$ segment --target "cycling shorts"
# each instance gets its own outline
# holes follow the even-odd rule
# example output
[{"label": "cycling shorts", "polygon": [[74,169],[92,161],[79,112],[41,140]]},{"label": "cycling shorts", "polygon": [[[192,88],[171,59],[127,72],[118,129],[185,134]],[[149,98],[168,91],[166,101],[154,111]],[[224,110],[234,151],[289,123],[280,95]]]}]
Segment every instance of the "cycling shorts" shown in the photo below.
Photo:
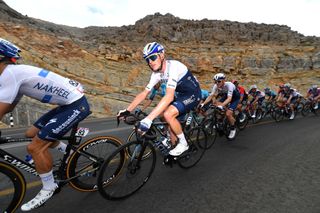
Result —
[{"label": "cycling shorts", "polygon": [[38,137],[43,140],[53,142],[64,136],[73,126],[81,121],[87,117],[91,113],[89,105],[85,96],[68,105],[58,106],[45,114],[37,120],[33,125],[39,129]]}]

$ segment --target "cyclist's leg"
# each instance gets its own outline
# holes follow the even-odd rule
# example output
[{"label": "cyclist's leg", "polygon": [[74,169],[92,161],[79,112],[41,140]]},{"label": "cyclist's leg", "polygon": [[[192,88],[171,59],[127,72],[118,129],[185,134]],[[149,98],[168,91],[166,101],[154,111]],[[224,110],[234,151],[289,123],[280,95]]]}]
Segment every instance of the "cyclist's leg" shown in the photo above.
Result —
[{"label": "cyclist's leg", "polygon": [[179,97],[177,97],[175,101],[168,108],[165,112],[164,115],[167,122],[169,123],[170,127],[179,139],[179,142],[175,148],[169,152],[170,155],[177,156],[188,149],[188,144],[185,138],[180,122],[175,118],[179,115],[182,115],[193,109],[197,106],[200,101],[200,93],[201,95],[200,91],[198,95],[193,94],[189,94],[185,96]]},{"label": "cyclist's leg", "polygon": [[169,128],[171,140],[172,144],[175,145],[176,143],[177,138],[176,135],[178,135],[182,133],[182,128],[180,123],[177,119],[176,117],[179,115],[179,112],[177,108],[172,105],[171,105],[165,110],[164,114],[164,118],[169,125]]},{"label": "cyclist's leg", "polygon": [[[36,169],[42,181],[43,187],[36,197],[21,207],[22,210],[27,211],[31,210],[40,206],[50,198],[53,194],[55,190],[58,186],[55,184],[52,170],[52,159],[51,155],[48,151],[48,149],[51,144],[50,142],[54,142],[60,138],[64,135],[71,129],[74,124],[78,123],[85,118],[90,114],[89,105],[85,97],[84,96],[76,101],[68,105],[57,107],[52,115],[51,119],[44,125],[28,146],[28,151],[32,156],[34,160]],[[51,114],[51,110],[49,113]]]}]

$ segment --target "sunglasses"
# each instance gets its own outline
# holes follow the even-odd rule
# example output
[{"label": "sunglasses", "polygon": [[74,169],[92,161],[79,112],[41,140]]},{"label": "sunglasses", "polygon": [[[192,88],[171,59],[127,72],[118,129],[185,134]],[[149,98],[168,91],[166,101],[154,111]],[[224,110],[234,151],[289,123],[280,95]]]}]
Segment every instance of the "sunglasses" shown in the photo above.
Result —
[{"label": "sunglasses", "polygon": [[152,55],[145,59],[147,63],[150,63],[150,61],[154,61],[157,60],[158,56],[158,54],[153,54],[155,55]]},{"label": "sunglasses", "polygon": [[223,81],[219,80],[217,81],[214,82],[216,83],[221,83]]}]

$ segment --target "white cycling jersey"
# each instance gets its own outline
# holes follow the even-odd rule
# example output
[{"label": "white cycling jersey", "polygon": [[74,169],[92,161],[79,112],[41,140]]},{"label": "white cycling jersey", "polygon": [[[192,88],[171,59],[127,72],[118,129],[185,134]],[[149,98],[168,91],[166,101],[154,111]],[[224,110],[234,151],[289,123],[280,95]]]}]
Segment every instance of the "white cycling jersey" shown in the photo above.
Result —
[{"label": "white cycling jersey", "polygon": [[231,82],[225,82],[222,88],[218,88],[217,84],[213,84],[215,85],[213,87],[210,95],[213,94],[214,94],[218,91],[219,94],[227,94],[227,96],[233,96],[233,93],[236,89],[235,85]]},{"label": "white cycling jersey", "polygon": [[160,80],[162,84],[164,82],[167,86],[167,88],[174,88],[174,90],[177,86],[177,83],[187,74],[188,70],[188,69],[185,65],[178,61],[174,60],[166,60],[166,69],[164,73],[160,72],[153,72],[151,76],[150,80],[147,86],[146,85],[146,89],[150,91]]},{"label": "white cycling jersey", "polygon": [[83,89],[82,85],[78,82],[61,76],[57,74],[47,70],[40,68],[28,65],[7,65],[0,76],[0,102],[7,103],[11,104],[20,100],[23,95],[33,98],[42,102],[60,105],[66,105],[70,104],[79,99],[83,96]]}]

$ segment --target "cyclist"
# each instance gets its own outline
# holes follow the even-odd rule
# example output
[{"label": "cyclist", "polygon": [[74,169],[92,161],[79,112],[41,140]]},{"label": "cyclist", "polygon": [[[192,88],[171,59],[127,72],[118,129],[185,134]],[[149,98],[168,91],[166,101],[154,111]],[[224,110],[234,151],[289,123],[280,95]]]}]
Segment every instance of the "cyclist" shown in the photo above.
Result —
[{"label": "cyclist", "polygon": [[265,93],[259,90],[258,90],[256,85],[252,85],[250,88],[249,92],[248,92],[252,97],[252,101],[251,99],[250,104],[252,104],[253,108],[254,111],[252,116],[250,117],[255,118],[256,116],[256,110],[258,105],[261,106],[263,101],[264,101],[265,97]]},{"label": "cyclist", "polygon": [[290,120],[293,120],[295,116],[294,111],[294,106],[298,98],[298,93],[297,95],[296,89],[291,88],[291,84],[290,83],[286,83],[284,86],[283,101],[285,103],[290,106],[291,111]]},{"label": "cyclist", "polygon": [[248,97],[248,96],[247,92],[246,92],[244,87],[240,86],[238,81],[236,80],[232,80],[232,82],[236,87],[240,94],[240,98],[237,108],[238,112],[239,110],[240,118],[240,122],[243,122],[245,120],[246,116],[243,112],[242,114],[242,106],[247,103]]},{"label": "cyclist", "polygon": [[[215,75],[213,79],[215,83],[210,94],[207,98],[201,105],[203,106],[211,101],[219,107],[226,107],[229,103],[226,113],[227,118],[231,126],[231,130],[228,136],[229,139],[234,139],[236,134],[235,121],[235,119],[233,115],[234,110],[236,109],[240,99],[240,95],[239,92],[234,84],[230,82],[226,82],[225,79],[226,78],[224,74],[223,73],[219,73]],[[213,98],[217,99],[215,98],[219,95],[221,95],[221,98],[216,102]]]},{"label": "cyclist", "polygon": [[90,114],[88,103],[83,93],[83,89],[80,83],[70,79],[66,78],[47,70],[32,66],[15,64],[20,57],[20,49],[10,42],[0,38],[0,120],[6,113],[11,112],[23,95],[33,98],[42,102],[58,105],[57,107],[45,114],[28,129],[26,133],[26,137],[32,137],[32,141],[27,147],[28,152],[32,155],[36,169],[41,179],[43,186],[34,199],[21,206],[22,211],[28,211],[38,207],[45,203],[54,193],[58,186],[54,181],[52,170],[52,158],[48,148],[56,147],[65,151],[66,144],[58,142],[58,139],[68,132],[74,124],[82,120]]},{"label": "cyclist", "polygon": [[155,88],[152,88],[151,92],[148,98],[145,102],[141,110],[141,111],[145,111],[145,109],[147,109],[151,104],[154,99],[157,95],[161,97],[161,98],[165,96],[166,92],[166,85],[167,84],[158,82],[154,87]]},{"label": "cyclist", "polygon": [[315,101],[319,103],[317,104],[315,104],[314,108],[315,110],[319,108],[318,107],[320,100],[320,88],[316,85],[312,85],[312,87],[308,90],[307,94],[307,98],[311,100],[311,101]]},{"label": "cyclist", "polygon": [[265,95],[269,96],[268,97],[266,100],[269,102],[272,102],[274,99],[275,101],[275,99],[277,95],[275,92],[268,87],[267,87],[263,90],[265,91]]},{"label": "cyclist", "polygon": [[166,94],[148,116],[141,121],[138,130],[143,134],[148,131],[154,119],[163,113],[164,118],[168,122],[169,126],[171,141],[175,147],[168,153],[173,156],[178,156],[185,152],[189,147],[184,134],[180,123],[177,119],[177,117],[183,115],[197,106],[200,101],[201,93],[199,83],[185,65],[178,61],[174,60],[167,60],[165,57],[165,51],[163,46],[155,41],[146,45],[143,50],[143,56],[152,72],[150,80],[144,91],[138,94],[136,97],[127,108],[118,112],[117,117],[119,118],[123,118],[128,115],[146,98],[154,86],[159,82],[166,83]]}]

